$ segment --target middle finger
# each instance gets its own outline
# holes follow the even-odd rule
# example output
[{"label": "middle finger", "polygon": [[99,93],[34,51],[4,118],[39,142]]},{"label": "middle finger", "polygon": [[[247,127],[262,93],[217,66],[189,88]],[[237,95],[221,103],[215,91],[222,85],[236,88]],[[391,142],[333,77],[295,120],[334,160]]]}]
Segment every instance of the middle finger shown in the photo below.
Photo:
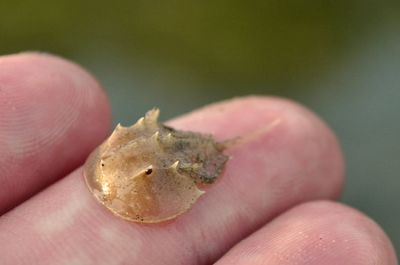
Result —
[{"label": "middle finger", "polygon": [[[214,261],[238,241],[287,208],[304,201],[320,198],[333,198],[338,195],[343,177],[343,166],[341,156],[334,137],[326,127],[312,114],[295,104],[279,99],[253,97],[220,103],[198,111],[176,120],[172,124],[175,128],[211,133],[221,140],[262,130],[279,119],[281,121],[266,133],[258,134],[229,151],[233,159],[228,162],[222,179],[206,190],[206,194],[195,205],[192,210],[172,222],[158,225],[143,225],[127,222],[112,215],[95,201],[84,185],[80,169],[0,219],[0,255],[6,264],[164,264],[204,264]],[[19,256],[12,255],[17,249]]]}]

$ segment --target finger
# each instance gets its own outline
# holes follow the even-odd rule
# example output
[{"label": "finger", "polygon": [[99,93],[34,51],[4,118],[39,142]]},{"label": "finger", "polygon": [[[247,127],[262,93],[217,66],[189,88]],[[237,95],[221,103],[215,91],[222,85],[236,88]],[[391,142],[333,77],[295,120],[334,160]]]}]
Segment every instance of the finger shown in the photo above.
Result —
[{"label": "finger", "polygon": [[2,189],[0,196],[0,214],[16,205],[72,170],[82,163],[87,155],[106,135],[109,128],[110,113],[105,95],[92,77],[78,66],[54,56],[31,53],[22,54],[0,57],[0,181]]},{"label": "finger", "polygon": [[257,265],[266,264],[287,265],[291,264],[306,265],[334,265],[338,264],[345,265],[372,265],[376,264],[387,265],[397,265],[396,259],[393,248],[389,240],[377,224],[361,213],[346,206],[336,203],[322,201],[302,204],[286,212],[238,244],[219,260],[218,265],[235,265],[250,264]]},{"label": "finger", "polygon": [[[7,264],[41,262],[41,264],[73,263],[92,264],[207,264],[217,259],[235,243],[287,208],[304,201],[320,198],[336,198],[339,192],[343,178],[343,167],[341,155],[335,139],[329,130],[313,115],[298,105],[280,99],[251,97],[216,104],[187,115],[171,123],[176,128],[213,133],[220,140],[248,134],[253,136],[228,152],[233,157],[227,164],[224,174],[219,181],[212,185],[190,211],[172,222],[156,225],[144,225],[127,222],[116,217],[96,202],[85,186],[81,170],[76,171],[72,174],[5,216],[0,222],[0,245],[5,246],[0,249],[0,255]],[[18,255],[10,255],[15,248],[19,249]]]}]

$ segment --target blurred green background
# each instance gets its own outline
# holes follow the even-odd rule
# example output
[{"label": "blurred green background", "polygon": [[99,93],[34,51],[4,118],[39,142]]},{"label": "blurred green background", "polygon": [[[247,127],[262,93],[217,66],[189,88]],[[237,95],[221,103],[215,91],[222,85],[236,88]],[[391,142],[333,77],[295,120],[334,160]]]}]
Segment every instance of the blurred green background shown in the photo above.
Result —
[{"label": "blurred green background", "polygon": [[272,94],[288,97],[307,105],[325,119],[336,132],[342,143],[348,164],[348,178],[343,201],[363,211],[376,220],[389,235],[399,251],[400,247],[400,29],[400,1],[343,0],[331,1],[209,1],[105,1],[6,1],[0,1],[0,54],[31,50],[51,52],[71,59],[85,66],[101,81],[108,92],[114,110],[114,122],[131,123],[151,107],[156,106],[162,108],[162,118],[166,119],[214,101],[245,94]]}]

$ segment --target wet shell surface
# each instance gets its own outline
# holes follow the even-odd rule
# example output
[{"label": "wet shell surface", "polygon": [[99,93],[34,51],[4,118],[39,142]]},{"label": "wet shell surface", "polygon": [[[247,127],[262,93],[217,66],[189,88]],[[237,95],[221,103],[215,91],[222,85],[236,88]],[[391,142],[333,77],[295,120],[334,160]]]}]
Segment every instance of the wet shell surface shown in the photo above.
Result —
[{"label": "wet shell surface", "polygon": [[200,188],[207,184],[213,183],[221,173],[228,158],[223,152],[224,147],[222,143],[218,143],[209,135],[175,130],[158,122],[159,109],[153,109],[129,128],[118,125],[110,137],[89,156],[84,168],[84,175],[88,188],[100,202],[115,214],[127,220],[144,223],[156,223],[172,219],[187,211],[204,192]]}]

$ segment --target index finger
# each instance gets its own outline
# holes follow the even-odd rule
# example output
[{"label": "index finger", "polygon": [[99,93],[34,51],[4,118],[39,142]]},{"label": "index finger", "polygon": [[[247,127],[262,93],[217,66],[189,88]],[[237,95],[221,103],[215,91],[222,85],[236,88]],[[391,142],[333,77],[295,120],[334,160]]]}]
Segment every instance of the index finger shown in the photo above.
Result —
[{"label": "index finger", "polygon": [[[81,170],[76,171],[72,174],[5,216],[0,222],[0,245],[4,246],[0,251],[0,255],[7,264],[19,263],[68,264],[208,264],[217,259],[234,244],[286,209],[301,202],[321,198],[334,198],[338,196],[343,178],[343,165],[340,151],[333,135],[322,122],[309,112],[296,104],[281,99],[257,97],[250,97],[216,104],[184,116],[170,123],[175,128],[212,133],[220,140],[261,131],[279,119],[281,122],[266,133],[261,133],[228,152],[233,157],[227,164],[224,174],[218,182],[211,186],[191,210],[172,222],[153,225],[143,225],[122,220],[116,217],[97,203],[85,186]],[[18,256],[10,255],[18,248]]]}]

